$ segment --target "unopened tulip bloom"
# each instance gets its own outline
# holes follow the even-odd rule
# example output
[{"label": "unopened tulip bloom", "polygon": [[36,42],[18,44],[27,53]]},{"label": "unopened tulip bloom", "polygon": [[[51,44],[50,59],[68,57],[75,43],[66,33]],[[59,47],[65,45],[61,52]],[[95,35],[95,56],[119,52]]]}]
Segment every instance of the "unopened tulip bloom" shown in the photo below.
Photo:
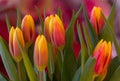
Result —
[{"label": "unopened tulip bloom", "polygon": [[101,40],[97,45],[95,49],[94,50],[93,55],[92,53],[92,57],[96,59],[95,67],[94,68],[95,76],[101,76],[102,77],[102,81],[106,75],[107,71],[109,65],[111,60],[112,50],[111,42],[108,42],[108,43],[105,41]]},{"label": "unopened tulip bloom", "polygon": [[39,35],[36,40],[35,42],[34,53],[34,61],[35,65],[39,71],[43,71],[46,67],[48,63],[48,50],[47,43],[46,39],[44,35]]},{"label": "unopened tulip bloom", "polygon": [[54,15],[56,16],[51,15],[47,17],[45,21],[45,32],[47,32],[46,36],[47,35],[49,36],[46,38],[50,38],[50,40],[55,47],[59,48],[63,48],[65,44],[65,30],[62,22],[60,18],[58,17],[60,16]]},{"label": "unopened tulip bloom", "polygon": [[92,11],[91,12],[90,21],[95,30],[97,34],[98,35],[101,31],[102,30],[104,25],[104,21],[102,17],[102,13],[101,15],[102,11],[100,7],[93,7]]},{"label": "unopened tulip bloom", "polygon": [[[10,52],[12,56],[16,62],[20,62],[22,58],[22,56],[19,45],[18,41],[19,39],[20,43],[24,49],[25,45],[23,35],[21,30],[17,27],[14,29],[14,27],[12,27],[9,34],[9,46]],[[18,35],[18,39],[17,41],[17,37]]]},{"label": "unopened tulip bloom", "polygon": [[49,43],[51,42],[49,30],[50,26],[49,27],[50,20],[54,18],[54,17],[55,16],[51,15],[45,18],[44,27],[44,31],[46,38]]},{"label": "unopened tulip bloom", "polygon": [[35,34],[35,26],[34,21],[32,17],[33,16],[27,15],[23,18],[21,26],[24,38],[26,45],[28,45],[28,47],[32,44]]}]

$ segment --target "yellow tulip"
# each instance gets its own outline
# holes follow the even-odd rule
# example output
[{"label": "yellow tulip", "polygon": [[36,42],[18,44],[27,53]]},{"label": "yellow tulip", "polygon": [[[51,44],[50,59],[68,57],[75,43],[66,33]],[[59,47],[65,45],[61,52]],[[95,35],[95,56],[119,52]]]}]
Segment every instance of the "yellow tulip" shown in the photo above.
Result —
[{"label": "yellow tulip", "polygon": [[18,35],[18,39],[20,42],[23,48],[25,48],[25,45],[23,35],[21,30],[17,27],[14,29],[14,27],[12,27],[9,34],[9,46],[10,52],[12,56],[16,62],[20,62],[22,58],[22,56],[19,46],[17,39],[17,35]]},{"label": "yellow tulip", "polygon": [[45,39],[44,35],[39,35],[36,40],[34,48],[34,61],[35,65],[39,71],[41,71],[45,69],[48,63],[48,50],[46,38]]}]

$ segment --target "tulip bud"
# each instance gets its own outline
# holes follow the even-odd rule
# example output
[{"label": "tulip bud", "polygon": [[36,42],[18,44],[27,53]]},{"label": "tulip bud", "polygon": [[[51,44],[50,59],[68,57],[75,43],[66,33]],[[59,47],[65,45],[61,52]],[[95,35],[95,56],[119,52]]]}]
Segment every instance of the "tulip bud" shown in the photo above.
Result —
[{"label": "tulip bud", "polygon": [[34,50],[34,61],[35,65],[39,71],[41,71],[45,69],[48,63],[48,50],[46,38],[45,39],[44,35],[39,35],[36,40]]},{"label": "tulip bud", "polygon": [[[21,46],[22,44],[23,49],[25,47],[23,35],[21,30],[17,27],[14,29],[14,27],[12,27],[9,34],[9,46],[10,52],[12,56],[16,62],[20,62],[22,58],[22,56],[18,42],[19,39]],[[17,37],[18,35],[18,39],[17,41]]]},{"label": "tulip bud", "polygon": [[51,15],[45,18],[44,27],[44,31],[46,38],[49,43],[51,42],[49,30],[50,27],[49,26],[50,20],[54,18],[54,17],[55,16]]},{"label": "tulip bud", "polygon": [[93,7],[92,11],[91,12],[90,21],[94,28],[97,34],[98,35],[102,29],[104,25],[104,20],[103,20],[101,12],[102,12],[101,8],[99,7]]},{"label": "tulip bud", "polygon": [[32,17],[33,16],[27,15],[23,18],[21,26],[24,38],[25,42],[28,47],[32,44],[35,34],[35,26],[34,21]]},{"label": "tulip bud", "polygon": [[92,53],[92,57],[96,59],[95,68],[94,66],[94,71],[96,76],[101,76],[102,77],[102,81],[106,75],[108,67],[110,63],[112,54],[112,49],[111,42],[108,42],[108,43],[105,41],[101,40],[97,45],[95,49],[94,50],[93,55]]},{"label": "tulip bud", "polygon": [[65,30],[62,22],[60,18],[58,17],[60,16],[54,15],[56,16],[50,15],[52,16],[49,16],[46,18],[45,25],[46,23],[45,28],[45,32],[47,32],[46,36],[47,34],[48,37],[46,38],[49,38],[53,45],[58,48],[63,48],[65,44]]}]

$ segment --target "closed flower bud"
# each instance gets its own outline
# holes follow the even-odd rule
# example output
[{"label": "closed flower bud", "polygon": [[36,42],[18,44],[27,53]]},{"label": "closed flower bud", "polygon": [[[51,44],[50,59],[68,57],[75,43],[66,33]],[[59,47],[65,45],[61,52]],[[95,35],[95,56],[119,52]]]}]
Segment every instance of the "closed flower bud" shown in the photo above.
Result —
[{"label": "closed flower bud", "polygon": [[49,24],[51,19],[55,18],[53,17],[55,16],[51,15],[45,18],[44,27],[44,31],[46,38],[49,43],[51,42],[49,30],[50,28]]},{"label": "closed flower bud", "polygon": [[54,16],[52,15],[47,17],[45,23],[46,23],[45,27],[46,25],[45,30],[46,33],[47,31],[47,34],[45,33],[47,36],[47,38],[49,38],[53,45],[58,48],[63,48],[65,44],[65,30],[62,22],[60,18],[58,18],[60,17],[56,15]]},{"label": "closed flower bud", "polygon": [[105,41],[101,40],[97,45],[95,49],[94,50],[93,55],[92,53],[92,57],[96,59],[95,68],[94,66],[94,71],[96,76],[101,76],[102,77],[102,81],[106,75],[107,71],[109,65],[111,60],[112,50],[111,42],[108,42],[108,43]]},{"label": "closed flower bud", "polygon": [[34,53],[34,61],[35,65],[39,71],[41,71],[45,69],[48,63],[48,50],[46,38],[45,39],[44,35],[39,35],[36,40],[35,42]]},{"label": "closed flower bud", "polygon": [[104,20],[103,20],[101,12],[102,12],[102,11],[100,7],[93,7],[92,11],[91,12],[90,21],[95,30],[97,34],[98,35],[101,31],[103,28],[104,24]]},{"label": "closed flower bud", "polygon": [[[24,49],[25,47],[25,45],[23,35],[21,30],[17,27],[14,29],[14,27],[12,27],[9,34],[9,46],[10,52],[12,56],[16,62],[20,62],[22,58],[22,56],[18,42],[19,39],[20,43]],[[17,37],[18,35],[18,39],[17,41]]]},{"label": "closed flower bud", "polygon": [[28,47],[32,44],[35,34],[35,26],[34,21],[32,17],[33,16],[27,15],[23,18],[21,26],[24,38],[25,42]]}]

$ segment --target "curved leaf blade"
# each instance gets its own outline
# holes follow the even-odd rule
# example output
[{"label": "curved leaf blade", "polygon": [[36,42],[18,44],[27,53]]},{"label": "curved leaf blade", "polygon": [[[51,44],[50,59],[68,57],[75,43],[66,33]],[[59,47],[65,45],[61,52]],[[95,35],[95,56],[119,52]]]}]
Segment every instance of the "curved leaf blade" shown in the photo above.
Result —
[{"label": "curved leaf blade", "polygon": [[20,42],[18,38],[18,34],[17,37],[18,44],[20,48],[20,50],[22,54],[23,60],[27,73],[30,80],[31,81],[37,81],[37,78],[34,71],[33,67],[27,54],[27,53],[23,47],[22,49],[22,44],[21,46]]},{"label": "curved leaf blade", "polygon": [[17,73],[17,70],[12,58],[10,55],[10,54],[6,45],[5,42],[1,36],[0,37],[0,54],[4,65],[9,77],[12,81],[19,81]]},{"label": "curved leaf blade", "polygon": [[120,66],[119,66],[114,73],[112,77],[111,75],[110,81],[120,81]]}]

